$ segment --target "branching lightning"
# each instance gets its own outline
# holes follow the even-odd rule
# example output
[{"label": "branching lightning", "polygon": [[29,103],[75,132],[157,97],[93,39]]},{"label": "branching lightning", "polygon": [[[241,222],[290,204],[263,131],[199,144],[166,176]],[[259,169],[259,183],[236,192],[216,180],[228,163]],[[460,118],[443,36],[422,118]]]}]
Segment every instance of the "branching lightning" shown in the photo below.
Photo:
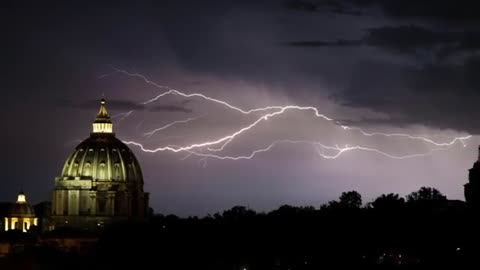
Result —
[{"label": "branching lightning", "polygon": [[[108,76],[114,73],[121,73],[131,77],[139,78],[148,84],[160,89],[165,89],[166,91],[141,104],[147,105],[160,99],[168,95],[175,95],[187,98],[195,97],[219,104],[227,108],[245,115],[256,113],[260,116],[249,125],[243,127],[232,133],[217,139],[210,141],[196,143],[185,146],[163,146],[151,149],[147,148],[141,143],[133,141],[125,141],[126,144],[134,145],[140,148],[143,152],[153,153],[161,151],[184,152],[189,153],[182,159],[185,159],[193,155],[200,157],[206,167],[206,158],[214,158],[224,160],[234,160],[251,159],[258,154],[269,151],[278,144],[307,144],[313,146],[321,157],[328,159],[335,159],[339,157],[344,153],[355,150],[373,152],[394,159],[403,159],[427,156],[437,151],[450,149],[455,143],[459,142],[465,147],[466,141],[472,137],[471,135],[456,137],[446,142],[438,142],[423,136],[418,136],[400,133],[383,133],[377,132],[369,133],[357,127],[352,127],[344,125],[320,113],[317,108],[309,106],[298,106],[294,105],[278,106],[269,106],[247,110],[232,105],[226,101],[209,97],[200,93],[187,93],[164,86],[150,80],[144,75],[130,72],[112,67],[113,72],[104,76]],[[219,154],[230,143],[236,138],[246,132],[253,129],[263,121],[267,121],[284,113],[292,110],[299,111],[309,111],[313,112],[315,117],[334,123],[345,131],[358,131],[361,135],[369,137],[378,136],[407,139],[421,141],[435,147],[424,153],[419,153],[407,155],[395,155],[387,153],[378,149],[357,145],[354,146],[348,145],[341,147],[337,145],[333,146],[328,146],[316,141],[278,140],[273,142],[265,148],[254,150],[248,155],[232,156]],[[157,132],[168,128],[176,124],[192,122],[202,116],[198,117],[175,121],[144,134],[149,137]],[[325,154],[325,150],[334,152],[333,156]],[[123,119],[129,116],[132,112],[125,113]]]},{"label": "branching lightning", "polygon": [[[384,156],[392,159],[396,159],[400,160],[418,157],[423,157],[428,156],[437,151],[447,150],[451,148],[453,145],[443,148],[434,148],[425,153],[414,154],[406,155],[392,155],[379,150],[378,149],[360,146],[353,146],[345,145],[343,148],[337,145],[333,146],[328,146],[323,144],[319,142],[312,141],[294,140],[279,140],[272,143],[265,148],[259,149],[253,151],[248,155],[233,156],[223,155],[218,155],[210,153],[203,153],[197,152],[190,150],[185,150],[190,153],[186,157],[182,158],[185,159],[193,155],[205,158],[212,158],[224,160],[242,160],[251,159],[258,154],[269,151],[277,145],[280,144],[304,144],[314,146],[316,151],[320,157],[327,159],[335,159],[341,156],[345,152],[353,151],[355,150],[373,152]],[[336,153],[332,155],[325,154],[325,150],[330,150]]]},{"label": "branching lightning", "polygon": [[132,110],[127,112],[117,114],[112,116],[113,119],[120,117],[121,118],[117,121],[120,122],[124,120],[131,115],[134,111]]},{"label": "branching lightning", "polygon": [[[115,72],[121,73],[131,77],[136,77],[142,79],[146,83],[154,86],[160,89],[164,89],[169,90],[158,95],[155,97],[142,103],[144,105],[154,102],[165,96],[170,95],[177,95],[188,98],[194,97],[198,97],[209,101],[223,105],[231,109],[239,112],[243,114],[247,114],[269,110],[278,109],[282,109],[282,106],[271,106],[262,108],[258,108],[249,110],[244,110],[240,108],[234,106],[225,101],[209,97],[199,93],[195,93],[187,94],[182,92],[178,90],[172,89],[169,87],[160,85],[150,80],[145,76],[141,74],[136,73],[132,73],[112,67]],[[110,75],[113,73],[102,75],[101,79],[102,78]],[[322,115],[321,117],[323,117],[328,120],[332,120]],[[313,106],[309,108],[316,110]]]},{"label": "branching lightning", "polygon": [[462,137],[456,137],[451,140],[452,141],[442,143],[436,142],[432,140],[425,137],[420,136],[416,136],[405,134],[396,133],[390,134],[374,132],[375,133],[368,133],[359,128],[355,127],[352,127],[342,126],[344,129],[349,130],[358,130],[362,135],[371,137],[374,136],[396,137],[402,137],[415,140],[421,140],[428,143],[432,144],[436,146],[449,146],[453,145],[457,141],[461,142],[464,147],[466,147],[465,139],[466,140],[467,140],[472,137],[470,135]]},{"label": "branching lightning", "polygon": [[151,149],[145,148],[142,144],[132,141],[126,141],[123,143],[135,145],[141,148],[145,152],[155,153],[156,152],[168,150],[170,151],[177,152],[192,150],[192,149],[206,147],[213,145],[215,145],[226,142],[229,142],[241,134],[251,129],[255,126],[262,121],[270,120],[270,118],[283,113],[283,112],[290,108],[284,107],[282,110],[272,113],[264,115],[259,118],[251,124],[239,130],[234,133],[213,141],[206,142],[193,144],[188,146],[180,147],[174,147],[170,146],[160,147],[155,149]]},{"label": "branching lightning", "polygon": [[155,129],[151,131],[144,134],[146,136],[150,137],[155,134],[155,133],[166,129],[177,124],[184,123],[188,123],[192,121],[196,120],[203,117],[203,114],[202,116],[194,117],[183,120],[178,120],[170,123],[162,127],[158,128]]}]

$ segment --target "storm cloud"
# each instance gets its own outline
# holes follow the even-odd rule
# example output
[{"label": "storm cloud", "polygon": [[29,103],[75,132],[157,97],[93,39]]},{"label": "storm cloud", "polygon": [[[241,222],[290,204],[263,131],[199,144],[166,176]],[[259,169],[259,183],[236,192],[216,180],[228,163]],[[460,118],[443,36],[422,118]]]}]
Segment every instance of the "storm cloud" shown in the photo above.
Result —
[{"label": "storm cloud", "polygon": [[[191,102],[191,100],[184,100],[178,104],[174,104],[146,105],[142,103],[135,102],[128,100],[108,99],[108,107],[114,110],[125,111],[140,111],[163,112],[174,112],[191,113],[194,111],[184,106]],[[61,99],[56,102],[58,106],[66,108],[79,109],[97,109],[99,105],[99,100],[90,100],[78,101]]]}]

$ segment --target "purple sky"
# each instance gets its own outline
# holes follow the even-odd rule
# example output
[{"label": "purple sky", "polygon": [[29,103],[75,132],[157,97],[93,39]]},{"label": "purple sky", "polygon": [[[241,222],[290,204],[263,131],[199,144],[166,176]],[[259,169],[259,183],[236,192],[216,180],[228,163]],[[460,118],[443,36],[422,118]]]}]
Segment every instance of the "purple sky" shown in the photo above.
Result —
[{"label": "purple sky", "polygon": [[[290,110],[261,123],[232,140],[221,152],[210,152],[203,146],[194,151],[225,156],[243,156],[267,147],[276,140],[312,141],[329,146],[363,146],[397,156],[423,154],[433,150],[431,155],[399,160],[390,158],[377,152],[357,150],[345,152],[335,159],[325,159],[319,154],[336,154],[310,144],[280,143],[248,160],[223,160],[167,151],[144,153],[139,147],[131,145],[142,165],[145,181],[145,190],[151,193],[151,205],[157,212],[182,216],[212,213],[243,204],[259,211],[270,210],[284,204],[318,206],[339,196],[342,191],[356,190],[362,194],[365,203],[384,193],[398,193],[403,196],[424,186],[435,187],[452,199],[463,199],[463,184],[467,182],[467,171],[477,158],[480,85],[480,21],[470,1],[409,1],[351,0],[311,1],[190,1],[133,2],[120,4],[68,4],[51,2],[15,4],[7,2],[0,4],[0,27],[3,34],[0,54],[2,86],[2,178],[0,188],[0,201],[13,201],[22,187],[32,203],[49,200],[55,177],[60,173],[65,160],[79,142],[88,136],[103,93],[112,116],[134,110],[128,118],[114,117],[114,129],[119,139],[142,143],[147,148],[183,146],[217,140],[253,123],[267,112],[254,113],[246,115],[220,104],[196,97],[165,96],[147,105],[140,104],[168,90],[147,83],[141,78],[115,72],[115,68],[145,75],[150,80],[188,94],[199,93],[228,103],[244,110],[276,105],[313,106],[322,114],[352,127],[359,127],[367,132],[404,133],[421,136],[439,142],[448,142],[459,136],[473,135],[464,146],[459,140],[449,148],[436,151],[439,147],[421,140],[402,137],[366,136],[355,130],[344,130],[334,122],[317,117],[313,111]],[[144,134],[172,122],[194,118],[191,122],[176,124],[149,137]]]}]

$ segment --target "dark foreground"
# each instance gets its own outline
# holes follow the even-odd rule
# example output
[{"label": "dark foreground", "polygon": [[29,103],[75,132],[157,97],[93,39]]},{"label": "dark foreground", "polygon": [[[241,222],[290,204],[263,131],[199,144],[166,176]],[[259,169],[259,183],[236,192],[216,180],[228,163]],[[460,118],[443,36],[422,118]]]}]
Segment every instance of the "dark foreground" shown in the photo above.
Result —
[{"label": "dark foreground", "polygon": [[[326,266],[358,266],[381,267],[385,266],[402,268],[431,266],[456,267],[453,269],[478,267],[480,256],[480,223],[477,216],[478,212],[468,208],[463,202],[441,199],[411,200],[407,203],[392,194],[363,208],[352,198],[344,198],[320,208],[284,206],[269,213],[257,213],[244,207],[235,207],[220,214],[203,218],[178,218],[174,216],[155,216],[146,222],[132,222],[119,224],[106,228],[100,233],[98,242],[85,249],[62,250],[59,246],[37,245],[26,246],[21,250],[0,260],[0,269],[123,269],[129,266],[152,269],[257,269],[261,270],[276,269],[320,269]],[[43,235],[31,236],[37,239]]]}]

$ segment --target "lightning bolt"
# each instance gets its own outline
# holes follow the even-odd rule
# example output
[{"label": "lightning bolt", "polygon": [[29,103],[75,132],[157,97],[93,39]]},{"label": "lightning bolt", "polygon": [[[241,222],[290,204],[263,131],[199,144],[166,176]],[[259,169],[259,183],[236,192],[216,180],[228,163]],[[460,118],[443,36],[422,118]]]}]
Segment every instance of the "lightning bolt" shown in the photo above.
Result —
[{"label": "lightning bolt", "polygon": [[145,121],[145,119],[144,119],[138,123],[135,128],[135,131],[138,132],[139,132],[140,127],[142,126]]},{"label": "lightning bolt", "polygon": [[[401,160],[414,158],[419,157],[424,157],[428,156],[437,151],[442,151],[450,149],[453,145],[443,148],[434,148],[424,153],[420,153],[407,155],[392,155],[374,148],[365,147],[361,146],[351,146],[347,145],[343,147],[337,145],[333,146],[328,146],[323,144],[319,142],[312,141],[296,140],[277,140],[264,148],[252,151],[249,155],[237,156],[220,155],[208,153],[203,153],[197,152],[190,150],[186,150],[189,154],[184,159],[193,155],[198,156],[204,158],[211,158],[225,160],[248,160],[253,158],[257,155],[261,153],[270,151],[274,147],[279,144],[304,144],[314,146],[319,156],[326,159],[336,159],[340,157],[343,153],[357,150],[362,151],[373,152],[384,156],[392,159],[396,159]],[[333,155],[327,155],[324,150],[331,150],[337,153]]]},{"label": "lightning bolt", "polygon": [[[436,146],[448,148],[435,148],[426,153],[401,156],[392,155],[377,149],[360,146],[351,146],[347,145],[343,148],[338,146],[333,147],[324,145],[318,142],[283,140],[274,142],[266,148],[253,151],[251,155],[234,157],[230,156],[223,156],[212,154],[206,154],[193,151],[192,149],[206,147],[223,143],[221,147],[216,149],[206,148],[210,151],[221,151],[230,142],[236,137],[258,125],[260,122],[269,120],[270,118],[281,114],[288,109],[293,109],[289,107],[284,107],[282,110],[272,113],[264,115],[251,124],[229,135],[216,140],[202,143],[198,143],[183,147],[177,146],[174,147],[168,146],[151,149],[145,148],[142,144],[132,141],[124,141],[124,143],[138,146],[143,151],[153,153],[166,150],[176,152],[186,151],[201,157],[208,157],[220,159],[227,159],[231,160],[248,159],[252,158],[258,153],[269,151],[273,147],[280,142],[299,143],[309,143],[313,145],[322,147],[323,149],[334,150],[338,152],[336,155],[332,156],[320,154],[320,156],[329,159],[335,159],[345,152],[353,150],[359,150],[375,152],[393,159],[403,159],[415,157],[420,157],[429,155],[435,151],[448,149],[457,142],[461,142],[464,147],[466,146],[464,141],[470,139],[471,135],[455,138],[449,142],[445,143],[436,143],[426,138],[400,134],[374,134],[372,133],[366,136],[380,135],[389,137],[398,136],[414,139],[420,139],[426,142],[435,144]],[[308,110],[308,108],[303,108],[304,110]]]},{"label": "lightning bolt", "polygon": [[[191,154],[205,158],[212,158],[233,160],[253,158],[256,154],[268,151],[276,145],[280,143],[307,143],[321,149],[335,151],[338,153],[333,155],[318,154],[327,159],[336,159],[344,153],[354,150],[368,151],[377,153],[393,159],[401,159],[425,156],[430,155],[436,151],[448,149],[459,141],[465,148],[466,144],[465,141],[471,138],[471,135],[456,137],[447,142],[437,142],[426,137],[400,133],[381,133],[379,132],[369,133],[360,128],[343,125],[337,121],[320,113],[317,108],[310,106],[299,106],[295,105],[277,106],[269,106],[247,110],[235,106],[225,101],[206,96],[200,93],[187,93],[164,86],[152,81],[142,74],[134,73],[112,67],[115,72],[105,75],[108,76],[114,73],[121,73],[131,77],[139,78],[148,84],[166,91],[142,103],[144,105],[154,102],[167,95],[176,95],[188,98],[196,97],[219,104],[245,115],[255,113],[264,112],[258,119],[249,125],[242,128],[231,134],[212,141],[197,143],[186,146],[165,146],[152,149],[148,149],[140,143],[133,141],[125,141],[126,144],[135,145],[145,152],[153,153],[161,151],[167,151],[178,152],[185,151]],[[373,136],[396,137],[414,140],[419,140],[437,147],[426,153],[416,154],[401,156],[392,155],[377,149],[360,146],[352,146],[346,145],[345,147],[333,146],[327,146],[317,142],[313,142],[286,140],[276,141],[265,148],[256,150],[247,156],[223,156],[211,153],[221,151],[238,136],[258,125],[261,122],[284,113],[291,110],[312,111],[316,117],[324,120],[333,122],[344,130],[358,131],[364,136],[373,137]],[[179,123],[187,123],[194,120],[190,119],[176,121],[146,133],[147,136],[151,136],[156,132],[162,130]],[[210,153],[202,153],[194,150],[194,149],[206,147]],[[209,146],[221,145],[215,148]]]},{"label": "lightning bolt", "polygon": [[144,134],[146,136],[150,137],[155,134],[155,133],[166,129],[177,124],[184,123],[188,123],[190,122],[198,119],[204,117],[204,115],[196,117],[194,117],[183,120],[178,120],[170,123],[162,127],[158,128],[155,129],[151,131]]},{"label": "lightning bolt", "polygon": [[419,136],[415,136],[407,134],[396,133],[390,134],[374,132],[375,133],[368,133],[357,127],[354,127],[342,126],[344,129],[349,130],[358,130],[362,135],[371,137],[374,136],[396,137],[402,137],[415,140],[421,140],[428,143],[432,144],[436,146],[450,146],[456,142],[459,141],[463,144],[464,147],[466,147],[466,143],[464,141],[469,139],[473,136],[470,135],[462,137],[457,137],[453,138],[450,142],[439,143],[425,137]]},{"label": "lightning bolt", "polygon": [[192,134],[188,134],[186,135],[174,135],[162,137],[154,140],[153,141],[157,142],[161,141],[165,141],[171,139],[176,139],[190,137],[195,136]]},{"label": "lightning bolt", "polygon": [[272,117],[282,114],[286,110],[290,108],[284,107],[279,111],[264,115],[251,124],[247,126],[242,128],[234,133],[213,141],[206,142],[193,144],[188,146],[180,147],[174,147],[170,146],[160,147],[155,149],[151,149],[145,148],[142,144],[132,141],[124,141],[124,143],[138,146],[145,152],[155,153],[155,152],[168,150],[170,151],[177,152],[190,150],[196,148],[207,147],[212,145],[216,145],[221,143],[230,141],[241,134],[251,129],[256,126],[260,122],[269,120]]},{"label": "lightning bolt", "polygon": [[131,115],[134,111],[132,110],[127,112],[117,114],[112,116],[113,119],[120,117],[120,120],[119,118],[118,123],[124,120]]},{"label": "lightning bolt", "polygon": [[[209,97],[199,93],[194,93],[188,94],[171,88],[167,86],[160,85],[157,83],[150,80],[145,76],[141,74],[135,73],[130,73],[130,72],[112,67],[115,72],[124,74],[130,77],[135,77],[139,78],[148,84],[160,89],[164,89],[169,90],[158,95],[155,97],[140,104],[145,105],[154,102],[163,97],[169,95],[176,95],[181,96],[186,98],[197,97],[216,103],[223,105],[231,109],[239,112],[243,114],[249,114],[254,112],[258,112],[275,109],[282,109],[282,106],[270,106],[262,108],[258,108],[249,110],[244,110],[240,108],[234,106],[225,101]],[[101,78],[114,74],[112,73],[108,74],[104,74]],[[325,117],[325,116],[321,116],[329,120],[333,120]],[[316,108],[310,107],[314,110]]]}]

